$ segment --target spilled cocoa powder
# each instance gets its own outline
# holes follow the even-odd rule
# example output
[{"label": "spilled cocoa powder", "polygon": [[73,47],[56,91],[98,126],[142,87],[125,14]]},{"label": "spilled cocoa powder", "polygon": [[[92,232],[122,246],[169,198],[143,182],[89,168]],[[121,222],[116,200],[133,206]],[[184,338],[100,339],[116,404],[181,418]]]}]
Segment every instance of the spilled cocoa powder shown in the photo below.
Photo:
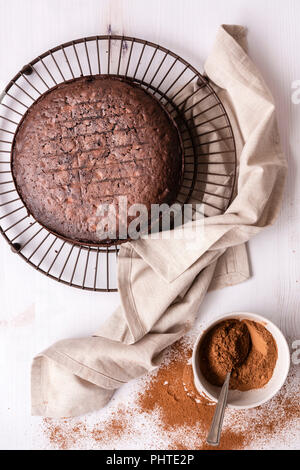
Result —
[{"label": "spilled cocoa powder", "polygon": [[108,418],[99,423],[94,424],[92,427],[87,425],[81,418],[77,420],[65,418],[61,420],[54,420],[46,417],[43,421],[43,429],[52,447],[63,450],[67,450],[71,448],[81,448],[83,443],[87,440],[96,444],[105,445],[122,436],[129,427],[128,418],[124,410],[120,407],[117,411],[113,411]]},{"label": "spilled cocoa powder", "polygon": [[[175,431],[176,436],[176,429],[185,429],[189,435],[192,429],[193,439],[197,442],[193,449],[205,449],[210,447],[205,444],[205,439],[210,426],[214,411],[214,407],[209,400],[199,394],[194,386],[192,366],[189,363],[192,352],[189,348],[188,350],[181,344],[177,344],[177,357],[173,359],[172,363],[160,368],[156,377],[140,395],[138,402],[141,410],[150,413],[157,409],[159,410],[161,418],[161,425],[167,432]],[[229,447],[237,449],[241,449],[246,442],[244,434],[240,432],[234,432],[229,429],[223,433],[221,446],[218,449],[223,449]],[[176,441],[169,447],[172,449],[187,449],[186,435],[183,433],[180,440],[178,436]],[[171,442],[172,440],[172,432],[169,434]]]},{"label": "spilled cocoa powder", "polygon": [[267,384],[271,378],[277,361],[277,347],[274,339],[270,332],[260,323],[248,320],[227,319],[217,324],[205,334],[199,351],[200,357],[200,367],[203,374],[210,383],[217,386],[221,386],[224,382],[227,373],[231,371],[230,388],[242,391],[260,388]]},{"label": "spilled cocoa powder", "polygon": [[[135,448],[138,442],[138,448],[154,449],[199,450],[210,449],[205,442],[215,407],[204,397],[199,395],[194,386],[192,368],[190,363],[192,348],[184,341],[179,341],[171,348],[165,361],[156,371],[140,381],[140,390],[130,403],[117,406],[104,417],[99,412],[96,422],[91,423],[89,418],[56,420],[46,419],[43,423],[43,429],[51,448],[66,449],[72,448],[85,449],[114,449]],[[299,441],[300,433],[299,425],[300,413],[299,391],[300,379],[295,370],[290,373],[287,383],[272,400],[258,408],[249,410],[227,410],[219,449],[268,448],[278,442],[283,446],[288,446],[289,440]]]}]

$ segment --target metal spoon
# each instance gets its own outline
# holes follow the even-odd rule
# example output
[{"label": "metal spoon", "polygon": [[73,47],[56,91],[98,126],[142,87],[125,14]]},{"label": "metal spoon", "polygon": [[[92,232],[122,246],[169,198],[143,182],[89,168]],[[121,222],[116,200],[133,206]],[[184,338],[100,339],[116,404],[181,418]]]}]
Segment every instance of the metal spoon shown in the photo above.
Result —
[{"label": "metal spoon", "polygon": [[227,403],[229,384],[231,373],[232,372],[228,372],[221,390],[213,418],[209,433],[208,434],[206,442],[210,445],[214,446],[218,446],[220,442],[220,439],[225,410]]}]

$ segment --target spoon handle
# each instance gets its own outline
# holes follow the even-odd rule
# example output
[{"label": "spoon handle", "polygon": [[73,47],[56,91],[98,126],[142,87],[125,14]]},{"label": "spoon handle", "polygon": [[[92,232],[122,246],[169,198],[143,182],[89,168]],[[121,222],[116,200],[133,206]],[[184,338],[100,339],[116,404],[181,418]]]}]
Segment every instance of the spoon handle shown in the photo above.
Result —
[{"label": "spoon handle", "polygon": [[222,387],[216,407],[211,426],[210,430],[207,437],[207,443],[213,446],[218,446],[220,442],[221,431],[224,417],[225,409],[227,404],[227,400],[229,385],[230,378],[231,372],[227,373],[226,378]]}]

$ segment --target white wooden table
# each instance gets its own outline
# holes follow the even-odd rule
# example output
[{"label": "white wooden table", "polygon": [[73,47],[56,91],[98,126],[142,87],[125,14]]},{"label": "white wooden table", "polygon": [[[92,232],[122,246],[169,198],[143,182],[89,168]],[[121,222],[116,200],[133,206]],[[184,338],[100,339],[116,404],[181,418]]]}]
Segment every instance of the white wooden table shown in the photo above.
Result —
[{"label": "white wooden table", "polygon": [[[289,162],[288,181],[280,217],[274,227],[266,230],[250,242],[250,249],[253,277],[241,285],[208,294],[199,312],[200,322],[224,312],[247,310],[260,313],[272,319],[288,335],[295,339],[300,338],[300,319],[298,311],[300,303],[300,218],[299,149],[300,104],[292,103],[293,84],[300,79],[299,30],[300,0],[211,0],[207,2],[196,0],[12,0],[0,0],[0,88],[2,89],[23,65],[44,51],[60,43],[84,36],[111,33],[140,37],[162,45],[181,55],[201,70],[205,59],[213,43],[217,27],[222,23],[247,25],[249,32],[249,47],[251,56],[260,68],[276,99],[282,143]],[[38,273],[10,251],[5,241],[0,238],[0,296],[1,300],[0,319],[0,449],[46,448],[46,444],[39,432],[40,418],[30,418],[30,366],[33,355],[60,338],[90,335],[111,313],[118,304],[118,293],[91,293],[64,286]]]}]

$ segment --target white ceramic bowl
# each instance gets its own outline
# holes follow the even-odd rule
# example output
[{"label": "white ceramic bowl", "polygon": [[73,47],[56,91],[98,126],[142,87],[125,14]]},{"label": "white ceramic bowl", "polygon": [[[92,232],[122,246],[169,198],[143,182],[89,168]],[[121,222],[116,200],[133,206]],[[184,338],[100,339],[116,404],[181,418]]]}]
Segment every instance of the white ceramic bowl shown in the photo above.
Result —
[{"label": "white ceramic bowl", "polygon": [[284,383],[287,377],[290,365],[290,351],[286,340],[282,333],[276,325],[266,318],[253,313],[241,312],[233,312],[219,317],[215,320],[207,325],[204,331],[200,334],[195,343],[193,351],[192,362],[194,377],[194,382],[197,389],[200,393],[204,393],[209,399],[216,402],[220,392],[220,387],[212,385],[207,381],[201,372],[199,365],[199,349],[201,342],[207,331],[221,321],[232,318],[241,320],[246,319],[262,323],[265,328],[271,333],[277,345],[278,353],[277,362],[271,379],[265,386],[259,389],[255,389],[248,391],[229,390],[228,399],[228,408],[243,409],[256,407],[264,403],[273,397],[280,389]]}]

